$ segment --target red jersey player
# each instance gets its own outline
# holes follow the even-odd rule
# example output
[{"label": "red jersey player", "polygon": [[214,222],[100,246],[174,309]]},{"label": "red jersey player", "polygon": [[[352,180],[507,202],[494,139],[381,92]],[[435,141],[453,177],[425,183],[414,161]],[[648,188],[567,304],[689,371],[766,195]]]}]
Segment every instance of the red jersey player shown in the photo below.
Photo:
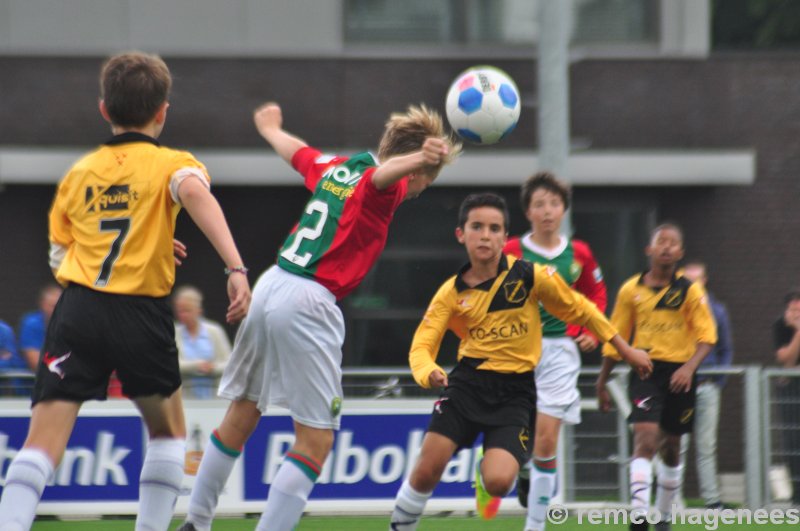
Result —
[{"label": "red jersey player", "polygon": [[440,117],[424,107],[410,107],[406,114],[393,114],[387,122],[377,156],[364,152],[349,157],[324,155],[282,129],[282,112],[276,104],[266,104],[255,112],[255,123],[260,133],[282,157],[304,176],[306,186],[312,194],[299,221],[280,249],[277,263],[265,272],[255,286],[252,309],[238,332],[230,361],[222,377],[219,395],[232,401],[201,462],[183,530],[209,530],[217,500],[236,459],[268,405],[289,408],[294,422],[296,439],[274,479],[258,529],[289,531],[295,527],[334,440],[333,430],[338,429],[342,398],[341,369],[344,321],[336,302],[357,287],[383,250],[392,216],[402,201],[420,195],[461,148],[448,140]]},{"label": "red jersey player", "polygon": [[[540,308],[543,331],[541,360],[535,371],[537,395],[537,410],[533,464],[529,470],[522,469],[518,486],[518,496],[522,505],[529,508],[525,530],[541,531],[544,527],[547,506],[556,484],[556,449],[561,422],[575,424],[580,423],[580,395],[576,386],[581,364],[579,349],[585,352],[594,350],[599,345],[596,337],[583,327],[567,324]],[[522,186],[521,201],[532,230],[519,237],[510,239],[504,248],[504,252],[529,261],[554,267],[566,282],[595,304],[601,312],[605,312],[607,301],[606,289],[601,271],[587,243],[560,235],[561,223],[570,201],[570,188],[547,172],[540,172],[529,178]]]}]

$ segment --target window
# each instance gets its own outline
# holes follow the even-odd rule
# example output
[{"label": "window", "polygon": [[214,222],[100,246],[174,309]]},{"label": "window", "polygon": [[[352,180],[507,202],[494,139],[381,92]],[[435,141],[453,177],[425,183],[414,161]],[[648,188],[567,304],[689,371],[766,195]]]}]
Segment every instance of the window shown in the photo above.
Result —
[{"label": "window", "polygon": [[[537,2],[533,0],[403,0],[345,0],[345,40],[349,43],[397,43],[416,44],[433,43],[472,44],[489,43],[513,45],[532,45],[536,43],[537,27]],[[575,0],[572,25],[572,41],[576,43],[596,43],[656,42],[658,38],[659,0]]]}]

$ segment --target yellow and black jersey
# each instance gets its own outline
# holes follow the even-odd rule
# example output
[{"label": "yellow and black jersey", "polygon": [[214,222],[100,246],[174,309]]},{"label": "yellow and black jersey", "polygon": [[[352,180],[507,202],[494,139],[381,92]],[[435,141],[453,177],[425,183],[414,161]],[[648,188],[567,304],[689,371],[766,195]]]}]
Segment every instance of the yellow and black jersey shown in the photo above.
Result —
[{"label": "yellow and black jersey", "polygon": [[124,133],[83,157],[69,171],[59,184],[49,217],[49,237],[52,244],[67,251],[56,272],[57,280],[63,284],[72,282],[103,292],[132,295],[165,296],[170,293],[175,277],[173,242],[176,218],[180,208],[170,193],[170,183],[174,172],[188,168],[209,180],[205,167],[189,153],[162,147],[152,138],[138,133]]},{"label": "yellow and black jersey", "polygon": [[539,309],[540,304],[550,313],[563,321],[586,326],[603,341],[607,341],[617,333],[594,304],[570,288],[552,267],[535,264],[504,255],[499,261],[498,276],[470,289],[461,277],[470,268],[469,264],[443,284],[433,298],[415,334],[409,356],[411,369],[416,381],[423,387],[429,387],[428,376],[439,367],[436,361],[444,334],[450,328],[460,339],[458,361],[465,357],[484,360],[477,368],[503,373],[521,373],[533,370],[540,359],[542,331]]},{"label": "yellow and black jersey", "polygon": [[[704,288],[677,274],[667,286],[659,289],[646,286],[643,281],[644,273],[631,277],[620,288],[610,322],[619,330],[621,336],[637,348],[648,351],[651,359],[669,362],[684,363],[694,355],[698,343],[714,344],[717,340],[716,327]],[[603,350],[604,356],[620,359],[614,347],[606,343]]]}]

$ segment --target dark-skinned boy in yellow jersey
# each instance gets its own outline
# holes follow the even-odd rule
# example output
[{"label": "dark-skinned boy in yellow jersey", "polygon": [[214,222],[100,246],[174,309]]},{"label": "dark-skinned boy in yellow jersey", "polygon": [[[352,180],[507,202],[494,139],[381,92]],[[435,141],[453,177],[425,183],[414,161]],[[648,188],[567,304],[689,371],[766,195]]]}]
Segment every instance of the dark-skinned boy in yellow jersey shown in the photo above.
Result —
[{"label": "dark-skinned boy in yellow jersey", "polygon": [[[570,288],[552,267],[533,264],[502,253],[508,235],[508,211],[505,201],[494,193],[471,194],[461,204],[456,237],[466,248],[470,261],[439,288],[415,334],[409,356],[413,377],[424,388],[444,388],[440,399],[435,403],[431,420],[413,471],[403,483],[397,495],[389,529],[393,531],[410,531],[416,529],[426,504],[452,455],[461,448],[470,448],[479,434],[483,434],[484,456],[476,470],[477,511],[485,520],[497,514],[501,498],[513,488],[520,465],[528,461],[532,449],[530,431],[536,413],[536,394],[533,371],[540,358],[542,335],[539,304],[564,321],[588,327],[602,341],[610,341],[628,362],[639,368],[644,378],[651,371],[651,364],[645,352],[630,347],[591,302]],[[460,338],[457,365],[449,375],[436,363],[442,339],[448,328]]]},{"label": "dark-skinned boy in yellow jersey", "polygon": [[[678,263],[684,256],[683,232],[676,224],[666,223],[653,229],[650,242],[645,251],[650,261],[650,270],[632,277],[620,288],[611,319],[612,324],[636,347],[646,350],[653,361],[653,376],[646,381],[631,372],[628,392],[633,407],[629,420],[634,430],[634,448],[630,471],[631,504],[630,525],[631,530],[649,529],[648,520],[653,521],[658,531],[669,529],[675,493],[679,491],[681,481],[680,444],[681,435],[692,432],[694,417],[696,370],[717,340],[716,327],[706,294],[702,287],[678,274]],[[611,345],[603,348],[604,359],[596,385],[601,411],[609,411],[610,397],[605,385],[619,355]],[[657,452],[660,456],[655,510],[649,513],[652,478],[652,461]]]},{"label": "dark-skinned boy in yellow jersey", "polygon": [[139,506],[136,530],[161,531],[168,528],[183,476],[186,431],[181,398],[181,383],[172,315],[167,298],[175,281],[175,266],[186,252],[174,239],[175,221],[183,206],[224,261],[230,303],[226,317],[232,323],[245,317],[251,296],[244,266],[218,202],[210,192],[207,169],[189,153],[162,147],[156,140],[165,125],[171,79],[167,65],[157,56],[134,52],[116,55],[105,62],[100,75],[101,96],[99,107],[102,116],[111,126],[114,137],[75,163],[59,184],[49,217],[50,264],[58,281],[66,287],[50,320],[33,391],[31,421],[27,439],[8,469],[0,510],[0,530],[29,530],[45,486],[62,457],[83,401],[105,398],[110,376],[115,369],[125,395],[131,398],[141,413],[149,438],[139,483]]}]

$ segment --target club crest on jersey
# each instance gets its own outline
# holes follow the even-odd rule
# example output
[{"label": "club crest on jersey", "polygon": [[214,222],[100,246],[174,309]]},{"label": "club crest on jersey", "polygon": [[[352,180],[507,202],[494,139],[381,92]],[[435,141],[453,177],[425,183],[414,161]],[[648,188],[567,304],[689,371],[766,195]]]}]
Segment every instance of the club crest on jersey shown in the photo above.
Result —
[{"label": "club crest on jersey", "polygon": [[503,284],[503,288],[506,301],[513,304],[517,304],[523,301],[527,296],[527,291],[523,279],[518,279],[516,280],[508,281]]},{"label": "club crest on jersey", "polygon": [[52,355],[47,351],[43,357],[43,361],[47,367],[49,371],[59,376],[60,380],[64,378],[64,370],[59,366],[71,356],[71,351],[63,355],[58,357]]},{"label": "club crest on jersey", "polygon": [[87,205],[87,212],[108,211],[117,211],[128,210],[130,207],[130,203],[139,200],[139,194],[135,189],[131,189],[130,185],[125,184],[123,185],[113,185],[106,187],[95,185],[87,186],[85,192],[85,205]]},{"label": "club crest on jersey", "polygon": [[685,294],[685,290],[680,287],[672,287],[667,291],[662,300],[664,305],[669,308],[677,308],[683,303]]},{"label": "club crest on jersey", "polygon": [[342,406],[342,399],[339,397],[334,397],[331,402],[331,416],[335,418],[340,415]]},{"label": "club crest on jersey", "polygon": [[573,261],[570,265],[570,276],[577,279],[581,275],[583,267],[582,266],[579,262],[575,261]]}]

